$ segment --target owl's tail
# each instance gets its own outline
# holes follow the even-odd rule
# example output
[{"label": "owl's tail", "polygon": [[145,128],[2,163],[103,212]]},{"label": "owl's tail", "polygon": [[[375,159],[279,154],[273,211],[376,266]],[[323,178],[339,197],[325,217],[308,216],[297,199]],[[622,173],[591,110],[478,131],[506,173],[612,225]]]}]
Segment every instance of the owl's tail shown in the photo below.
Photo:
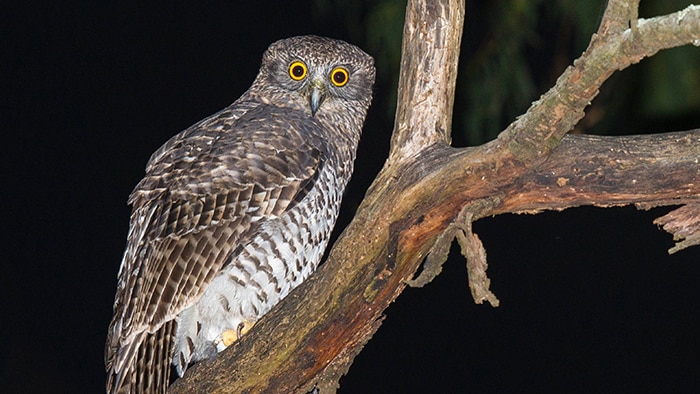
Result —
[{"label": "owl's tail", "polygon": [[107,344],[106,360],[107,380],[106,390],[108,394],[157,394],[166,393],[170,380],[172,347],[176,322],[172,319],[155,332],[151,333],[145,331],[137,334],[129,343],[117,344],[115,348],[110,348],[110,343]]}]

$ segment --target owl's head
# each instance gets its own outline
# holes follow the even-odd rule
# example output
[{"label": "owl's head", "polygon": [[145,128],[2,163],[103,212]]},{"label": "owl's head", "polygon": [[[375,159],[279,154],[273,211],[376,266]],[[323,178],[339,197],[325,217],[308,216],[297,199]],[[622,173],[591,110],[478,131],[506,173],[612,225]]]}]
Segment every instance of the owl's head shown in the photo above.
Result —
[{"label": "owl's head", "polygon": [[375,76],[375,70],[373,58],[355,46],[342,41],[316,36],[300,36],[281,40],[270,45],[263,57],[261,70],[252,87],[264,98],[274,98],[274,104],[294,107],[308,111],[313,116],[327,112],[334,113],[340,110],[359,111],[363,118],[370,104]]}]

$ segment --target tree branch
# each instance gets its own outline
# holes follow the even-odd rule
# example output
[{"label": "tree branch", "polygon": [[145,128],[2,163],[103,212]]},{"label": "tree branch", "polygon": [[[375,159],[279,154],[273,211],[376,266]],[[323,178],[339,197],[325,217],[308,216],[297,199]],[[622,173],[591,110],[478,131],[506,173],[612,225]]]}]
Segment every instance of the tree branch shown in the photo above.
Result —
[{"label": "tree branch", "polygon": [[449,144],[451,140],[451,126],[458,61],[465,11],[465,0],[443,0],[439,1],[408,1],[403,37],[401,68],[399,83],[397,109],[389,160],[404,160],[419,154],[423,147],[441,142]]},{"label": "tree branch", "polygon": [[628,28],[623,31],[615,31],[627,23],[632,12],[619,1],[610,0],[605,13],[603,25],[592,39],[587,50],[559,78],[554,86],[529,108],[526,115],[513,122],[498,138],[503,147],[508,149],[519,160],[525,163],[531,163],[547,155],[584,115],[584,110],[596,96],[602,83],[616,71],[624,68],[656,53],[660,50],[690,44],[700,44],[700,6],[690,6],[678,12],[645,20],[639,18],[636,32]]},{"label": "tree branch", "polygon": [[629,28],[636,31],[637,25],[639,0],[609,0],[607,5],[597,33],[600,36],[605,37],[611,34],[617,34]]},{"label": "tree branch", "polygon": [[700,203],[696,203],[683,206],[654,221],[655,224],[662,225],[664,229],[674,235],[674,240],[679,241],[674,247],[669,250],[669,253],[675,253],[688,247],[700,244]]},{"label": "tree branch", "polygon": [[580,135],[567,135],[544,163],[519,177],[510,187],[503,190],[502,203],[493,213],[514,212],[531,212],[546,209],[563,209],[576,206],[591,205],[603,207],[656,202],[654,206],[665,205],[678,205],[692,202],[700,196],[700,167],[697,162],[700,155],[700,129],[685,132],[635,136],[612,137]]}]

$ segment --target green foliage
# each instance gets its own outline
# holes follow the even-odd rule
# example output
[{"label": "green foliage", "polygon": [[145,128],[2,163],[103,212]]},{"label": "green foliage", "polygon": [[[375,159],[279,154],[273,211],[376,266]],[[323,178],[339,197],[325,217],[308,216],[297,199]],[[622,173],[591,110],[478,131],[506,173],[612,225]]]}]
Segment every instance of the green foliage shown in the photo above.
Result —
[{"label": "green foliage", "polygon": [[486,23],[481,26],[483,30],[470,37],[465,35],[465,40],[481,36],[480,43],[474,50],[463,53],[460,68],[457,97],[458,107],[455,111],[455,138],[459,139],[459,132],[467,144],[474,145],[494,137],[506,118],[522,112],[527,106],[536,89],[522,47],[536,38],[532,35],[537,23],[536,4],[541,1],[527,1],[517,0],[510,2],[493,2],[483,10]]},{"label": "green foliage", "polygon": [[368,14],[367,23],[367,39],[368,49],[380,59],[387,60],[381,63],[377,60],[378,73],[380,77],[386,77],[388,92],[386,111],[388,117],[393,118],[396,108],[398,80],[400,69],[401,46],[406,4],[405,0],[389,0],[375,3]]},{"label": "green foliage", "polygon": [[[603,134],[623,134],[655,132],[690,129],[697,127],[700,119],[700,49],[691,46],[687,46],[663,51],[618,74],[616,79],[604,85],[601,92],[602,100],[597,100],[592,104],[607,108],[606,115],[592,131]],[[647,18],[667,14],[681,10],[692,3],[687,0],[645,0],[640,3],[640,17]]]},{"label": "green foliage", "polygon": [[[469,36],[465,36],[465,40],[475,40],[472,46],[464,45],[458,90],[454,137],[461,144],[476,145],[492,139],[520,114],[524,113],[532,102],[553,85],[558,76],[585,47],[602,14],[601,1],[578,2],[565,0],[553,1],[530,1],[514,0],[508,1],[490,2],[480,10],[479,18],[485,21]],[[476,16],[468,12],[467,21]]]},{"label": "green foliage", "polygon": [[638,97],[640,111],[650,117],[659,119],[686,115],[691,112],[700,112],[700,50],[693,47],[683,47],[661,52],[644,62],[641,68],[639,92]]}]

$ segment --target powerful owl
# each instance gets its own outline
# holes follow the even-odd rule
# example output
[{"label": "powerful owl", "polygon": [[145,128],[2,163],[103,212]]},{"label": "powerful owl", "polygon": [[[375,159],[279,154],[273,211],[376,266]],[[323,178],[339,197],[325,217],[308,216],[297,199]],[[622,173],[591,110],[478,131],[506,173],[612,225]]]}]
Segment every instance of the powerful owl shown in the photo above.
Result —
[{"label": "powerful owl", "polygon": [[231,105],[174,136],[152,155],[146,167],[146,174],[128,198],[133,207],[125,253],[120,267],[113,315],[106,344],[107,393],[163,393],[169,384],[171,363],[181,377],[191,363],[214,356],[246,333],[260,317],[315,270],[325,250],[338,213],[343,191],[350,177],[364,119],[370,105],[375,74],[373,59],[358,48],[345,42],[315,36],[301,36],[275,42],[264,52],[261,68],[251,87]]}]

